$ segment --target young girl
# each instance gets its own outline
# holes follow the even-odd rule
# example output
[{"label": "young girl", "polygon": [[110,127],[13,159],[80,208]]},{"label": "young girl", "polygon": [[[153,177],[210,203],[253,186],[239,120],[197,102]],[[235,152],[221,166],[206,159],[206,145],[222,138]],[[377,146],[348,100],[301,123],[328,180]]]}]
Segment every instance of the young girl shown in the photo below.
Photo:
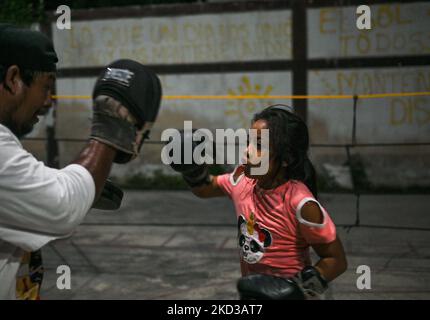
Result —
[{"label": "young girl", "polygon": [[[245,163],[237,167],[232,173],[218,176],[209,176],[206,165],[171,166],[176,170],[182,173],[195,195],[202,198],[229,196],[234,203],[238,224],[238,243],[240,250],[240,264],[243,278],[239,281],[238,288],[242,298],[288,299],[293,298],[308,298],[318,296],[327,288],[327,283],[342,274],[347,268],[345,254],[334,224],[327,212],[317,200],[316,180],[314,168],[307,155],[309,144],[307,125],[286,106],[277,105],[267,108],[254,116],[251,129],[257,130],[257,145],[248,144]],[[269,169],[266,175],[254,176],[250,173],[252,166],[250,159],[256,156],[264,159],[264,152],[269,152]],[[260,134],[262,129],[269,129],[269,151],[260,147]],[[321,259],[312,267],[309,251],[311,246]]]}]

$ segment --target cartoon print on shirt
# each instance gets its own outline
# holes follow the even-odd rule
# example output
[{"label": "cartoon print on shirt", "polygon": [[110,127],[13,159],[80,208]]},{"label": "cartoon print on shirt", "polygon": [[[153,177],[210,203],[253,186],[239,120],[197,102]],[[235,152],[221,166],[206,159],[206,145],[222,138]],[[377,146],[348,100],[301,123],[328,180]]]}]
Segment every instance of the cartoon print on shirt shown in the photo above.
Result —
[{"label": "cartoon print on shirt", "polygon": [[260,227],[258,223],[255,222],[255,217],[253,211],[248,222],[243,215],[240,215],[238,219],[238,238],[240,250],[240,254],[244,261],[250,264],[254,264],[261,260],[264,254],[266,248],[271,245],[272,241],[272,237],[269,231],[265,229]]}]

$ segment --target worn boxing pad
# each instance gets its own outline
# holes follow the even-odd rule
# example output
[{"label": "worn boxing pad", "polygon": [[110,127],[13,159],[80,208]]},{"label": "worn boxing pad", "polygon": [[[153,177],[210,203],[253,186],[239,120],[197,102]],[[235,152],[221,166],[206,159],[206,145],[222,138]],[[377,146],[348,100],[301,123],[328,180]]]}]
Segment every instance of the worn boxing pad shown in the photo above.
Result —
[{"label": "worn boxing pad", "polygon": [[151,69],[135,61],[127,59],[122,59],[114,62],[104,68],[96,82],[93,92],[94,107],[93,114],[93,124],[91,134],[91,138],[98,140],[114,147],[118,152],[114,161],[118,163],[125,163],[136,157],[144,140],[149,137],[149,132],[158,115],[162,92],[159,78]]}]

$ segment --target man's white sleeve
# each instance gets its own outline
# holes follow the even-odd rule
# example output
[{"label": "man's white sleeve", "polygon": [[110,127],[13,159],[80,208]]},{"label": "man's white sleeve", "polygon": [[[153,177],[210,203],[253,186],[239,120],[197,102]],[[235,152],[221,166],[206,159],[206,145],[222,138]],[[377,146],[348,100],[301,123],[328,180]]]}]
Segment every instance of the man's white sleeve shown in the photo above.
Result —
[{"label": "man's white sleeve", "polygon": [[70,165],[63,169],[59,170],[46,167],[42,162],[38,161],[21,147],[19,142],[4,136],[4,132],[0,132],[0,239],[16,245],[26,250],[33,250],[39,248],[52,239],[69,235],[82,221],[92,205],[95,195],[95,185],[91,174],[82,166],[75,164]]}]

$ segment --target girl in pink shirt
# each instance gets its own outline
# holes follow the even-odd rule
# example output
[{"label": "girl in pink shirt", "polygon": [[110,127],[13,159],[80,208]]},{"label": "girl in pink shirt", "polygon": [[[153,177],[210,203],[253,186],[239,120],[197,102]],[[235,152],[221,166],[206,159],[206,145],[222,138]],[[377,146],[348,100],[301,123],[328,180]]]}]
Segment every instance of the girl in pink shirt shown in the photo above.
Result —
[{"label": "girl in pink shirt", "polygon": [[[238,166],[232,173],[213,177],[208,175],[206,165],[195,166],[193,170],[182,170],[176,166],[174,169],[181,172],[195,195],[204,198],[220,196],[229,196],[234,203],[238,226],[238,245],[240,252],[240,265],[243,278],[238,282],[238,288],[242,298],[281,299],[295,299],[318,297],[327,287],[327,283],[346,271],[347,263],[342,245],[336,234],[336,228],[328,213],[317,200],[315,171],[307,155],[309,144],[308,131],[305,123],[286,106],[277,105],[267,108],[254,116],[251,129],[257,130],[257,144],[248,143],[243,165]],[[264,175],[251,175],[251,169],[254,157],[264,158],[264,151],[269,153],[269,171]],[[269,129],[269,150],[261,148],[261,129]],[[313,267],[309,253],[311,246],[321,259]]]}]

